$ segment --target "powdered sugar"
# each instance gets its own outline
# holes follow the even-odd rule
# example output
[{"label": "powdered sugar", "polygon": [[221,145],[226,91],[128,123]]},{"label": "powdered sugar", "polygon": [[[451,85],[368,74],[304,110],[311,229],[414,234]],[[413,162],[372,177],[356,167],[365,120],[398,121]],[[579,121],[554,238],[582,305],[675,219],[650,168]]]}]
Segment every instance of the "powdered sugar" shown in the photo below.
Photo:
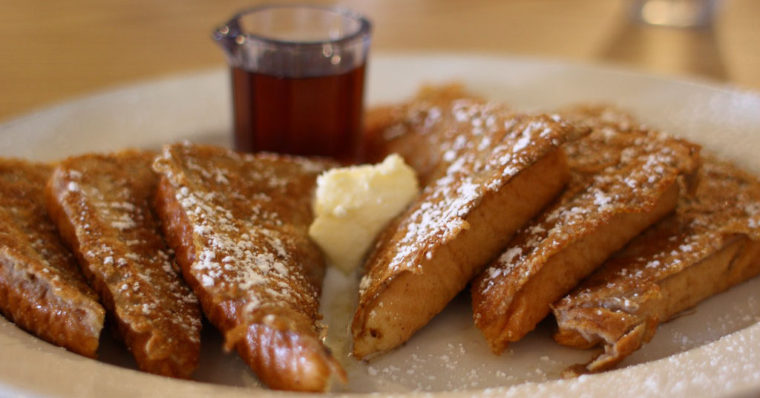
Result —
[{"label": "powdered sugar", "polygon": [[[306,269],[319,265],[300,262],[305,260],[294,257],[294,253],[303,253],[306,235],[309,218],[298,218],[303,214],[310,214],[309,191],[299,194],[294,193],[306,186],[313,187],[317,172],[325,170],[325,164],[287,158],[256,157],[219,150],[211,156],[198,155],[194,147],[186,143],[167,148],[155,164],[156,170],[163,174],[173,187],[176,200],[191,225],[196,259],[189,267],[190,276],[200,281],[205,293],[220,301],[231,300],[239,304],[238,321],[244,323],[260,322],[270,313],[262,308],[289,307],[298,311],[316,312],[319,289],[306,278]],[[293,219],[300,220],[301,224],[293,224]],[[310,250],[317,250],[312,246],[305,246]]]},{"label": "powdered sugar", "polygon": [[[425,127],[426,131],[438,128],[444,130],[435,133],[441,147],[441,166],[445,172],[425,187],[420,197],[407,211],[393,238],[396,242],[393,248],[387,248],[391,253],[389,261],[380,267],[384,272],[377,269],[365,275],[360,285],[362,292],[369,286],[372,278],[385,279],[388,272],[393,273],[419,266],[424,259],[432,260],[434,248],[444,244],[469,227],[465,220],[470,212],[480,201],[486,192],[498,191],[515,175],[541,157],[556,145],[554,141],[561,137],[564,132],[555,122],[547,118],[513,115],[494,104],[461,99],[453,102],[449,111],[439,110],[436,123],[428,122]],[[460,130],[436,127],[453,121],[461,124]],[[496,126],[506,126],[507,130],[501,130]],[[446,136],[452,130],[458,134]]]},{"label": "powdered sugar", "polygon": [[[499,311],[507,311],[512,298],[531,277],[537,273],[548,260],[568,246],[596,230],[608,222],[617,214],[647,211],[652,207],[670,184],[674,184],[677,176],[690,172],[697,166],[690,145],[655,132],[640,130],[627,130],[628,123],[615,125],[606,124],[604,116],[598,115],[599,110],[585,110],[575,114],[570,112],[570,117],[588,124],[592,131],[589,135],[566,145],[572,174],[568,188],[553,206],[517,234],[511,247],[522,247],[521,255],[507,258],[502,256],[491,268],[502,268],[502,272],[492,271],[482,276],[475,284],[475,288],[484,293],[503,298],[498,300]],[[484,311],[493,311],[490,300],[486,300]],[[610,115],[608,111],[603,111],[600,115]],[[494,285],[499,285],[501,289],[493,290]],[[591,270],[595,263],[588,266]]]},{"label": "powdered sugar", "polygon": [[149,350],[164,350],[179,361],[186,355],[193,355],[190,342],[198,348],[201,324],[198,301],[171,265],[171,257],[158,230],[158,224],[149,206],[157,178],[150,169],[151,153],[126,152],[115,155],[90,155],[67,159],[56,172],[52,185],[57,188],[56,195],[59,204],[69,216],[76,234],[75,249],[83,252],[83,266],[87,268],[102,291],[107,291],[109,299],[105,301],[118,321],[128,326],[123,329],[127,341],[151,340],[151,346],[135,346],[130,349],[148,356],[155,355]]},{"label": "powdered sugar", "polygon": [[[211,291],[220,292],[230,290],[234,285],[247,295],[262,295],[254,299],[248,298],[249,303],[268,301],[280,302],[296,300],[290,291],[281,289],[271,281],[279,279],[287,280],[291,277],[285,264],[293,261],[289,252],[284,249],[282,232],[260,226],[252,219],[239,218],[222,205],[218,205],[224,192],[193,192],[183,187],[177,190],[176,199],[182,206],[193,226],[193,233],[198,241],[207,242],[200,249],[197,261],[191,266],[196,278],[200,279],[203,286]],[[228,259],[226,263],[231,265],[230,270],[223,267],[222,259]],[[271,212],[266,218],[272,219],[278,216]],[[257,309],[247,306],[252,312]]]}]

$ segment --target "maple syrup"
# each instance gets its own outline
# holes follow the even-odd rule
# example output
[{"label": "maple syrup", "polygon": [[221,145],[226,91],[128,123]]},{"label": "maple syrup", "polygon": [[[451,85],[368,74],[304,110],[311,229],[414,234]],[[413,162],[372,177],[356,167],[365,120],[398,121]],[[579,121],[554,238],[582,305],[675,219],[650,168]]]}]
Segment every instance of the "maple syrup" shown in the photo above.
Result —
[{"label": "maple syrup", "polygon": [[234,145],[236,150],[248,152],[264,151],[302,155],[315,155],[332,157],[348,162],[356,160],[359,143],[362,133],[363,95],[365,68],[364,64],[345,73],[306,77],[283,77],[257,72],[251,72],[238,67],[231,67],[234,114]]}]

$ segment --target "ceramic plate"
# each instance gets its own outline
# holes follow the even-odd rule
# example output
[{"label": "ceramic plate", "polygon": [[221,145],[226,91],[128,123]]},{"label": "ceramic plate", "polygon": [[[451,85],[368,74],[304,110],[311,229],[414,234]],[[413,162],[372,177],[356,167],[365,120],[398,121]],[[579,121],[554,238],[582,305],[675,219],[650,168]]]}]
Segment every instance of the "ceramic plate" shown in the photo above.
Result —
[{"label": "ceramic plate", "polygon": [[[492,355],[480,333],[472,326],[468,295],[461,295],[404,346],[367,364],[344,358],[350,379],[348,387],[337,388],[334,394],[376,392],[416,395],[432,392],[439,396],[641,396],[718,396],[760,393],[760,278],[756,278],[707,301],[660,328],[652,341],[625,361],[619,370],[570,380],[558,379],[565,366],[588,360],[593,353],[560,347],[550,339],[552,325],[548,321],[501,356]],[[609,102],[626,108],[650,125],[702,144],[705,149],[732,160],[760,175],[760,96],[725,87],[671,79],[594,66],[527,59],[457,54],[420,55],[384,54],[374,56],[369,67],[368,99],[370,104],[403,100],[421,84],[459,80],[476,93],[526,109],[549,109],[575,102]],[[230,118],[229,85],[225,70],[213,70],[118,89],[69,102],[0,124],[0,155],[50,160],[84,152],[114,150],[126,147],[158,148],[162,144],[182,139],[221,145],[229,144]],[[210,325],[205,325],[201,364],[193,381],[174,380],[138,372],[127,351],[106,336],[102,338],[99,361],[83,358],[34,338],[0,317],[0,395],[83,397],[128,397],[146,395],[172,397],[247,397],[273,394],[260,388],[256,378],[236,356],[221,351],[221,338]],[[340,356],[347,348],[346,329],[355,292],[355,279],[330,271],[324,284],[323,311],[330,326],[329,343]]]}]

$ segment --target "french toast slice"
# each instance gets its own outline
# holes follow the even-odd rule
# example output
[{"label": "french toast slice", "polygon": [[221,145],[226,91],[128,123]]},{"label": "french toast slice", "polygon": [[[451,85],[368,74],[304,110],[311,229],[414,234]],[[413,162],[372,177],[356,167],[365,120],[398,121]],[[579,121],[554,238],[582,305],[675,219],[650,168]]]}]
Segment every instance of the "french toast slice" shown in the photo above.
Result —
[{"label": "french toast slice", "polygon": [[649,226],[664,217],[675,208],[679,194],[679,177],[691,175],[698,165],[698,149],[695,145],[638,127],[631,117],[617,110],[601,107],[587,107],[565,111],[563,117],[592,129],[591,134],[566,144],[571,176],[567,189],[546,211],[519,231],[503,253],[473,281],[471,292],[475,324],[483,333],[494,353],[501,353],[510,342],[517,341],[534,328],[550,311],[550,305],[568,292],[612,254]]},{"label": "french toast slice", "polygon": [[613,367],[652,338],[659,324],[668,320],[699,302],[760,273],[760,181],[726,163],[706,157],[698,174],[698,183],[694,195],[682,198],[675,214],[659,223],[634,240],[621,252],[617,254],[572,292],[557,302],[552,308],[560,328],[553,338],[561,344],[575,347],[586,348],[601,344],[605,350],[586,364],[569,368],[567,375],[605,370]]},{"label": "french toast slice", "polygon": [[[415,171],[422,188],[447,169],[445,164],[450,164],[468,137],[455,128],[447,129],[432,125],[440,116],[443,109],[450,107],[452,112],[463,111],[457,114],[461,121],[473,115],[465,115],[467,102],[476,102],[486,104],[490,112],[509,112],[509,108],[504,104],[488,103],[484,99],[466,91],[462,85],[455,84],[422,86],[411,101],[403,104],[392,104],[376,106],[367,111],[365,118],[365,142],[363,154],[366,163],[379,163],[389,154],[398,153]],[[473,136],[477,136],[477,129],[487,127],[482,124],[478,126],[471,126]],[[483,123],[489,120],[492,128],[496,119],[473,118]],[[491,144],[487,138],[479,143],[485,147]],[[460,107],[454,108],[454,103],[459,100]]]},{"label": "french toast slice", "polygon": [[322,327],[319,321],[319,298],[325,266],[321,251],[308,238],[308,228],[313,219],[311,204],[317,174],[335,165],[331,162],[270,154],[240,154],[220,148],[182,143],[165,147],[153,166],[161,176],[156,202],[168,242],[173,247],[186,280],[198,296],[206,316],[225,336],[226,349],[235,348],[264,384],[275,389],[306,391],[325,391],[334,375],[345,382],[345,372],[321,341]]},{"label": "french toast slice", "polygon": [[106,312],[99,303],[96,294],[87,284],[76,263],[74,257],[61,241],[55,227],[45,208],[44,189],[52,170],[50,165],[3,158],[0,162],[0,313],[20,327],[49,342],[86,356],[95,358]]},{"label": "french toast slice", "polygon": [[198,301],[176,270],[169,250],[160,232],[159,222],[151,207],[158,179],[151,166],[156,153],[139,151],[124,151],[107,155],[91,154],[68,158],[59,163],[53,172],[46,189],[47,207],[64,240],[73,251],[85,276],[100,296],[110,319],[114,321],[118,337],[124,341],[141,370],[157,374],[188,379],[197,366],[200,349],[201,316]]},{"label": "french toast slice", "polygon": [[561,190],[569,175],[565,156],[559,145],[576,131],[555,117],[514,113],[504,106],[465,95],[460,95],[449,87],[425,89],[419,97],[406,104],[384,110],[386,123],[373,126],[375,136],[387,141],[379,145],[381,151],[397,152],[415,168],[424,187],[419,197],[381,233],[365,264],[365,273],[360,284],[358,306],[352,322],[353,354],[360,359],[392,349],[406,341],[447,305],[479,270],[497,255],[517,229],[529,220]]}]

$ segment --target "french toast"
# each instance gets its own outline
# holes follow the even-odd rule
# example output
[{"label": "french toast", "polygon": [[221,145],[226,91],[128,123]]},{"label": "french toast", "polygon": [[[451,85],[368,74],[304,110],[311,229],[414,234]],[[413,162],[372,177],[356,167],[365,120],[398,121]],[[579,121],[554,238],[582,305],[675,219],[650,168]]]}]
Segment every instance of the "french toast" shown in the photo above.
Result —
[{"label": "french toast", "polygon": [[[437,129],[431,134],[425,133],[431,126],[425,124],[433,123],[444,107],[451,106],[456,100],[484,102],[485,100],[467,91],[459,83],[437,86],[422,86],[411,101],[402,105],[396,104],[374,106],[366,113],[365,130],[364,161],[368,163],[379,163],[387,156],[394,153],[399,154],[415,171],[421,187],[426,185],[446,168],[443,163],[451,163],[456,152],[464,145],[465,136],[456,140],[460,135],[458,129]],[[492,103],[488,106],[501,112],[508,112],[508,107],[503,104]],[[485,146],[490,144],[486,139],[481,144]],[[419,130],[420,124],[428,129]],[[459,118],[469,117],[462,113]],[[460,102],[464,106],[466,102]]]},{"label": "french toast", "polygon": [[206,316],[224,335],[226,349],[235,348],[264,384],[275,389],[306,391],[325,391],[334,375],[345,382],[345,372],[321,341],[322,328],[318,311],[321,285],[325,270],[324,260],[317,246],[309,240],[307,230],[313,219],[311,204],[317,174],[336,165],[328,161],[267,154],[241,154],[220,148],[182,143],[166,146],[154,164],[154,169],[161,175],[156,204],[169,245],[174,249],[185,279],[198,296]]},{"label": "french toast", "polygon": [[608,261],[577,288],[554,305],[553,310],[559,329],[553,338],[561,344],[575,347],[586,348],[601,344],[605,350],[586,364],[568,369],[567,375],[605,370],[611,368],[651,339],[660,323],[666,321],[703,300],[760,273],[760,181],[728,164],[707,157],[700,168],[695,194],[680,199],[676,214],[662,221],[631,242],[626,248]]},{"label": "french toast", "polygon": [[156,153],[137,151],[124,151],[107,155],[90,154],[64,159],[53,171],[46,190],[47,207],[64,240],[73,251],[85,276],[98,293],[107,311],[109,319],[114,321],[118,337],[125,342],[141,370],[157,374],[188,379],[197,366],[200,349],[201,314],[197,299],[176,270],[169,250],[161,234],[158,219],[151,208],[158,180],[151,166]]},{"label": "french toast", "polygon": [[360,284],[358,306],[352,322],[353,354],[360,359],[392,349],[406,341],[447,305],[479,270],[497,255],[517,229],[529,220],[561,190],[568,177],[565,155],[560,146],[568,137],[577,133],[574,128],[555,117],[514,113],[504,106],[461,94],[450,87],[428,88],[409,103],[382,110],[384,117],[370,118],[375,123],[370,133],[384,142],[374,144],[376,152],[398,152],[416,170],[424,187],[419,197],[381,232],[365,264],[365,273]]},{"label": "french toast", "polygon": [[2,158],[0,162],[0,312],[17,325],[47,341],[88,357],[95,357],[104,320],[105,312],[99,303],[96,294],[87,284],[76,263],[73,255],[64,245],[45,209],[44,189],[52,170],[51,165]]},{"label": "french toast", "polygon": [[565,144],[571,176],[567,189],[548,209],[518,232],[501,255],[473,281],[471,290],[474,322],[484,335],[494,353],[501,353],[510,342],[517,341],[534,328],[550,311],[550,305],[568,292],[612,254],[649,226],[664,217],[675,208],[679,194],[679,177],[692,175],[698,164],[698,146],[638,126],[629,115],[611,108],[597,107],[581,107],[562,112],[562,117],[592,129],[591,134]]}]

